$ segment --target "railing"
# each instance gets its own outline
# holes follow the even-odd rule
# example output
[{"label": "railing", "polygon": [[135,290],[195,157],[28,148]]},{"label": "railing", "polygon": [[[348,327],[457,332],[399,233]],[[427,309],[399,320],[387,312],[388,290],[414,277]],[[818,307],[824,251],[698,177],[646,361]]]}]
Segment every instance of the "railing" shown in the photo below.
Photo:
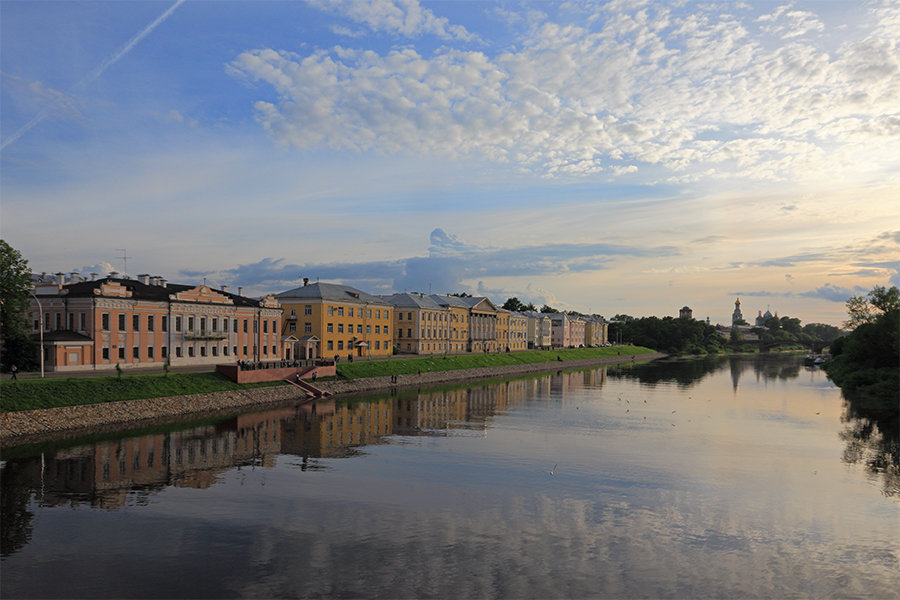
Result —
[{"label": "railing", "polygon": [[185,339],[200,340],[215,340],[226,339],[228,335],[227,331],[218,331],[199,329],[201,330],[187,330],[184,334]]}]

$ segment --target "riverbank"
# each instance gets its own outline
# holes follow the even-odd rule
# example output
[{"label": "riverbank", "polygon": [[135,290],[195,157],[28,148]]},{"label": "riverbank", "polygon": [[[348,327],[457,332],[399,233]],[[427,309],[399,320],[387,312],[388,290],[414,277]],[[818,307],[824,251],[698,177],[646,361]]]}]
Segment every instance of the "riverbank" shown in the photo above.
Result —
[{"label": "riverbank", "polygon": [[[47,440],[205,418],[261,407],[305,401],[294,386],[277,386],[158,398],[133,400],[4,413],[0,415],[0,448]],[[390,376],[319,382],[316,386],[337,396],[379,391],[399,387],[426,387],[443,383],[496,378],[551,371],[576,369],[615,364],[649,361],[664,357],[662,353],[646,353],[633,356],[611,356],[573,360],[499,366],[470,369],[396,375],[396,383],[392,384]]]}]

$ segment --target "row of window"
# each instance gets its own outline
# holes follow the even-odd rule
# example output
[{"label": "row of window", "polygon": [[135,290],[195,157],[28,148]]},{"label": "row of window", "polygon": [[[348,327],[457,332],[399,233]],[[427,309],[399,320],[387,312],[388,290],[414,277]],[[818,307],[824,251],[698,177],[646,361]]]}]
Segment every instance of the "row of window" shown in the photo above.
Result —
[{"label": "row of window", "polygon": [[[354,311],[353,307],[346,308],[347,316],[352,317],[356,316],[360,318],[367,318],[371,319],[373,316],[373,310],[358,308]],[[345,307],[339,306],[333,306],[329,305],[327,308],[327,316],[345,316]],[[374,309],[374,318],[377,319],[382,319],[382,309]],[[389,310],[384,310],[384,318],[389,320],[390,316]],[[308,304],[305,308],[305,314],[311,314],[311,308]],[[293,310],[290,315],[293,316]]]},{"label": "row of window", "polygon": [[[234,319],[214,317],[190,317],[175,316],[175,332],[182,332],[185,318],[188,331],[218,332],[220,320],[223,333],[227,332],[230,324],[233,333],[238,333],[240,328],[245,333],[249,333],[249,326],[251,319]],[[261,320],[263,333],[268,333],[270,321],[272,333],[277,335],[278,319]],[[132,331],[141,331],[142,315],[138,314],[132,314]],[[109,332],[111,313],[101,313],[101,329]],[[118,313],[118,331],[126,331],[127,314],[123,313]],[[146,323],[147,331],[155,331],[156,320],[154,315],[146,315]],[[168,332],[168,316],[164,315],[160,317],[160,331]],[[252,318],[254,335],[259,332],[259,320]],[[84,316],[82,312],[82,325],[84,322]]]},{"label": "row of window", "polygon": [[[423,312],[425,313],[422,313],[424,321],[433,321],[446,322],[451,321],[455,322],[460,321],[460,316],[462,316],[461,322],[466,322],[465,315],[438,313]],[[411,321],[413,320],[413,312],[407,312],[406,320]],[[398,312],[398,320],[404,321],[403,312]]]},{"label": "row of window", "polygon": [[[328,323],[326,326],[327,333],[334,333],[335,331],[334,323]],[[374,328],[376,335],[382,335],[382,326],[376,324]],[[338,322],[337,327],[337,333],[344,333],[344,324]],[[356,327],[356,334],[363,334],[363,325],[359,324]],[[365,334],[372,334],[372,325],[365,325]],[[353,334],[353,324],[347,324],[347,334]],[[385,325],[383,328],[383,335],[389,335],[389,326]]]},{"label": "row of window", "polygon": [[[204,357],[211,356],[216,357],[220,355],[219,346],[215,345],[211,346],[209,355],[206,345],[199,345],[199,356]],[[238,356],[238,346],[228,346],[226,345],[221,348],[221,356]],[[262,346],[263,357],[278,357],[278,350],[276,345],[271,345],[271,355],[269,355],[269,346]],[[147,346],[146,351],[148,360],[155,360],[155,350],[153,346]],[[197,351],[194,345],[189,345],[187,348],[187,357],[193,357],[197,356]],[[103,360],[110,360],[111,354],[109,347],[102,347],[102,356]],[[168,358],[168,346],[160,346],[160,358],[164,359]],[[117,349],[118,359],[125,360],[126,351],[126,347],[120,347]],[[132,357],[136,359],[140,359],[140,346],[133,346],[132,351]],[[175,355],[178,359],[183,357],[183,346],[175,346]],[[243,355],[248,357],[248,345],[243,345]],[[253,345],[253,355],[257,354],[258,347]]]},{"label": "row of window", "polygon": [[[342,340],[338,340],[335,347],[335,340],[328,340],[326,344],[327,351],[334,351],[336,346],[337,351],[345,350],[345,342]],[[374,349],[377,350],[386,349],[390,348],[390,342],[384,340],[383,346],[381,340],[374,340]],[[346,350],[353,350],[353,341],[346,341]]]}]

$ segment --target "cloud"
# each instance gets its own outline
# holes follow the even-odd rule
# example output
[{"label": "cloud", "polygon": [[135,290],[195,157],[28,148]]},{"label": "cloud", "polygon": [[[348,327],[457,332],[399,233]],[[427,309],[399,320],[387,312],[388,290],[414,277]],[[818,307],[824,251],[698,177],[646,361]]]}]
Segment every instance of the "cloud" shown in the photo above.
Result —
[{"label": "cloud", "polygon": [[363,25],[376,32],[385,32],[412,38],[424,35],[433,35],[446,40],[472,41],[475,37],[462,26],[449,24],[448,19],[436,16],[432,11],[421,6],[417,0],[305,0],[308,4],[322,11],[338,14]]},{"label": "cloud", "polygon": [[864,295],[868,290],[860,286],[855,286],[852,288],[845,288],[826,283],[826,284],[814,290],[800,293],[798,295],[804,297],[819,298],[835,302],[846,302],[851,296],[858,295]]},{"label": "cloud", "polygon": [[[829,53],[823,50],[821,21],[811,13],[783,7],[759,19],[763,28],[789,41],[773,47],[754,35],[753,17],[711,13],[699,4],[675,15],[664,5],[648,4],[626,10],[613,4],[572,24],[552,21],[545,15],[507,49],[493,55],[449,46],[426,56],[409,47],[382,52],[336,47],[304,55],[268,48],[244,51],[229,65],[230,73],[268,85],[275,95],[255,102],[256,120],[279,143],[303,149],[329,148],[388,153],[418,152],[453,158],[472,157],[516,166],[550,176],[603,174],[616,178],[650,167],[672,182],[737,177],[766,180],[805,179],[895,167],[900,148],[896,119],[897,76],[900,59],[889,13],[871,10],[866,33]],[[338,11],[374,28],[414,34],[440,28],[417,3],[312,3],[319,8]],[[378,18],[376,7],[388,9]]]},{"label": "cloud", "polygon": [[206,276],[230,285],[239,285],[258,291],[280,291],[298,286],[302,277],[336,281],[361,287],[360,281],[366,282],[365,292],[388,293],[395,291],[413,291],[441,293],[473,290],[466,282],[489,277],[533,277],[605,270],[616,257],[648,257],[673,255],[678,253],[673,247],[647,247],[606,244],[587,244],[565,243],[505,248],[481,247],[469,244],[437,227],[430,233],[430,245],[426,256],[417,256],[388,261],[295,264],[280,258],[268,258],[215,273],[181,271],[182,276],[193,278]]}]

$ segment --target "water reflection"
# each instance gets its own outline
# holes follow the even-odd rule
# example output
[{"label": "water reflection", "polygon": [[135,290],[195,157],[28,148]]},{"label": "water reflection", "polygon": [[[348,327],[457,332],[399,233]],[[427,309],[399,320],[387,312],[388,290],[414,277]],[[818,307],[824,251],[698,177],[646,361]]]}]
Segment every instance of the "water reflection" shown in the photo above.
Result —
[{"label": "water reflection", "polygon": [[[5,596],[54,594],[37,582],[40,561],[89,569],[92,541],[82,537],[63,558],[47,558],[78,517],[91,513],[91,536],[128,546],[130,540],[158,536],[174,562],[206,576],[152,587],[157,596],[443,596],[586,597],[793,595],[787,585],[797,585],[794,595],[863,595],[888,589],[897,556],[878,535],[884,529],[853,514],[834,516],[817,498],[827,496],[844,509],[865,499],[866,492],[841,479],[840,456],[827,454],[835,444],[840,402],[819,371],[805,371],[799,360],[721,358],[554,373],[529,378],[317,402],[244,415],[207,424],[16,454],[4,463],[0,483]],[[865,419],[844,407],[844,462],[864,464],[897,493],[897,446],[886,426]],[[71,595],[128,595],[131,578],[158,574],[161,550],[147,542],[146,548],[103,558],[123,565],[121,580],[99,581],[103,594],[81,587]],[[850,528],[865,530],[858,544]],[[557,460],[561,466],[553,476],[546,474]],[[818,412],[828,413],[833,421],[817,420]]]}]

